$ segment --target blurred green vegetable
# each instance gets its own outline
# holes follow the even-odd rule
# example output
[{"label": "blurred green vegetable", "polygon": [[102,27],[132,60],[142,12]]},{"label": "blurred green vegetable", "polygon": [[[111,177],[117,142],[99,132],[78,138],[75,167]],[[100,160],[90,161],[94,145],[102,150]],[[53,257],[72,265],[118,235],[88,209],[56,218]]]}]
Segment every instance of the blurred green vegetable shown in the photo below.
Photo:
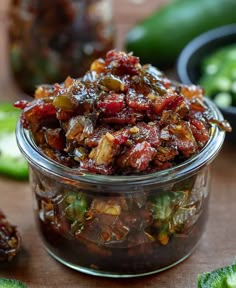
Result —
[{"label": "blurred green vegetable", "polygon": [[21,282],[17,280],[14,279],[0,278],[0,287],[3,288],[27,288],[27,286]]},{"label": "blurred green vegetable", "polygon": [[20,112],[21,111],[15,108],[9,103],[4,103],[0,105],[0,174],[21,180],[27,179],[28,175],[28,167],[27,163],[21,154],[16,143],[15,132],[16,125]]},{"label": "blurred green vegetable", "polygon": [[236,22],[236,16],[235,12],[236,8],[236,0],[175,0],[157,10],[151,15],[138,24],[128,33],[125,44],[128,51],[133,51],[135,55],[140,57],[143,63],[151,63],[161,68],[174,65],[178,55],[187,43],[195,37],[206,31],[219,26],[234,23]]},{"label": "blurred green vegetable", "polygon": [[204,88],[206,95],[212,98],[219,107],[223,107],[236,106],[236,45],[234,44],[221,48],[217,49],[216,51],[205,58],[202,64],[202,76],[200,80],[200,85]]},{"label": "blurred green vegetable", "polygon": [[211,272],[207,272],[199,275],[198,278],[198,288],[236,288],[236,264],[220,268]]}]

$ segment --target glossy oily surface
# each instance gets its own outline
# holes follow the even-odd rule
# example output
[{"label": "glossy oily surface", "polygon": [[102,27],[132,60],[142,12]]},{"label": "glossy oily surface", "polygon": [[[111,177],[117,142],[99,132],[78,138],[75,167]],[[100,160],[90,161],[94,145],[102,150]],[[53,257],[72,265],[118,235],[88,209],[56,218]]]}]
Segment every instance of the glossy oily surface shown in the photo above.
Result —
[{"label": "glossy oily surface", "polygon": [[138,58],[131,54],[115,50],[107,51],[106,57],[97,59],[92,63],[89,71],[80,79],[73,79],[69,77],[61,84],[39,86],[35,93],[36,101],[16,101],[15,106],[23,110],[20,120],[21,125],[28,130],[39,150],[47,157],[62,165],[74,169],[74,172],[108,175],[143,175],[165,170],[176,166],[199,154],[210,140],[213,127],[229,132],[231,129],[229,124],[218,115],[211,103],[204,103],[204,97],[203,90],[198,86],[181,84],[170,80],[156,68],[150,65],[141,65]]}]

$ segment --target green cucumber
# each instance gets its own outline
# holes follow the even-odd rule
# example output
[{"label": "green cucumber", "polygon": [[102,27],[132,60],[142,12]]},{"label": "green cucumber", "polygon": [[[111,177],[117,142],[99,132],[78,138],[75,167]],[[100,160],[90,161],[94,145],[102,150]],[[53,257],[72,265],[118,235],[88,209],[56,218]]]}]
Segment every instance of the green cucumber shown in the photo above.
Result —
[{"label": "green cucumber", "polygon": [[17,145],[15,136],[15,132],[16,124],[20,114],[20,110],[14,107],[9,103],[0,104],[0,174],[14,178],[20,180],[24,180],[28,178],[28,166],[26,161],[21,154]]},{"label": "green cucumber", "polygon": [[140,57],[142,63],[150,63],[160,68],[164,68],[174,65],[179,54],[186,44],[195,37],[202,33],[219,26],[235,23],[236,21],[236,0],[175,0],[155,11],[148,17],[139,23],[128,32],[125,42],[125,47],[127,51],[133,51],[135,55]]},{"label": "green cucumber", "polygon": [[27,286],[21,282],[17,280],[14,279],[0,278],[0,287],[3,288],[27,288]]}]

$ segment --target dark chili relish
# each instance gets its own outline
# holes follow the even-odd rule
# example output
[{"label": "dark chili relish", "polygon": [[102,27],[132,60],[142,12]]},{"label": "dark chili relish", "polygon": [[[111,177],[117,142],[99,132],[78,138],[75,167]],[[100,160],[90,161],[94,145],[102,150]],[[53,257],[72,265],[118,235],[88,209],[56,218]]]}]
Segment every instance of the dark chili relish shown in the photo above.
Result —
[{"label": "dark chili relish", "polygon": [[15,257],[18,252],[20,248],[21,242],[20,236],[15,226],[11,225],[1,210],[0,211],[0,262],[3,261],[10,261]]},{"label": "dark chili relish", "polygon": [[108,52],[105,59],[98,59],[93,62],[89,71],[81,79],[73,79],[69,77],[61,84],[39,86],[35,93],[36,101],[30,102],[21,101],[14,104],[24,110],[21,119],[23,126],[31,131],[35,142],[44,154],[56,161],[75,169],[90,173],[120,175],[150,173],[172,167],[199,153],[209,140],[212,123],[219,124],[220,128],[228,131],[231,129],[228,123],[215,123],[208,108],[203,101],[203,89],[193,85],[189,86],[174,82],[169,79],[158,70],[150,65],[141,66],[136,56],[113,50]]},{"label": "dark chili relish", "polygon": [[[76,270],[90,274],[111,277],[128,277],[148,275],[172,267],[190,255],[202,236],[207,218],[209,185],[210,181],[209,164],[216,155],[223,142],[224,137],[214,125],[226,131],[231,129],[227,121],[218,122],[221,118],[212,104],[203,100],[203,91],[200,87],[183,85],[172,81],[151,65],[140,66],[138,57],[123,52],[109,51],[105,59],[99,59],[92,63],[91,68],[81,79],[73,79],[69,77],[61,84],[39,86],[35,94],[36,101],[31,102],[21,101],[15,104],[23,109],[21,121],[17,131],[18,142],[30,164],[30,181],[35,199],[35,211],[37,223],[45,245],[50,254],[64,264]],[[44,158],[39,165],[32,138],[42,153],[48,157],[75,170],[65,169],[65,166],[48,165]],[[193,157],[185,166],[177,165]],[[23,127],[31,131],[22,136]],[[194,158],[205,147],[206,152]],[[164,170],[176,166],[176,168],[152,174],[157,171]],[[93,175],[89,173],[109,175],[109,176]],[[123,175],[117,178],[110,175]],[[59,167],[58,171],[54,170],[55,166]]]}]

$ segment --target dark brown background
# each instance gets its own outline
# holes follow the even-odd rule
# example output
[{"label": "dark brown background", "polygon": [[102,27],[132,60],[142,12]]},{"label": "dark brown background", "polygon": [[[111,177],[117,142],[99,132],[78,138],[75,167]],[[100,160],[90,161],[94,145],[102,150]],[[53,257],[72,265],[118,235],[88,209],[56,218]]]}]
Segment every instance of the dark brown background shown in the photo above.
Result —
[{"label": "dark brown background", "polygon": [[[8,216],[11,221],[17,225],[22,236],[23,240],[23,246],[21,251],[17,258],[10,264],[0,264],[0,277],[16,278],[24,282],[30,287],[34,288],[45,287],[89,287],[103,288],[110,287],[114,288],[123,287],[134,287],[141,288],[154,287],[173,288],[177,287],[186,288],[196,287],[197,274],[205,271],[212,270],[224,265],[232,263],[236,257],[236,153],[236,149],[228,143],[225,143],[219,155],[213,164],[212,175],[212,187],[211,191],[209,219],[206,231],[200,244],[194,254],[182,263],[171,269],[155,275],[141,278],[121,280],[122,279],[112,279],[100,278],[79,273],[63,266],[50,257],[43,248],[34,224],[32,209],[32,201],[30,188],[27,182],[19,182],[0,177],[0,207]],[[125,33],[135,22],[149,13],[155,8],[166,2],[168,0],[147,0],[142,3],[134,5],[132,1],[124,0],[114,1],[114,10],[117,32],[117,47],[122,48]],[[1,70],[0,85],[9,84],[5,47],[4,32],[5,26],[4,11],[7,6],[7,0],[0,0],[0,66]],[[1,88],[0,93],[0,100],[14,98],[12,84],[9,89],[5,88]]]}]

